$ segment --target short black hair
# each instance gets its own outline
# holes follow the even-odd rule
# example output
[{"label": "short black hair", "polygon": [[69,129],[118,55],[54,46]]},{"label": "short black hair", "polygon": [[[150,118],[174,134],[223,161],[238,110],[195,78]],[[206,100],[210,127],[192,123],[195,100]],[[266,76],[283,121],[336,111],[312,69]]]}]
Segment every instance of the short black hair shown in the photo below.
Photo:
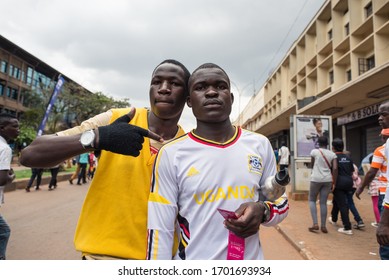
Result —
[{"label": "short black hair", "polygon": [[332,145],[335,151],[338,152],[342,152],[344,148],[344,144],[343,140],[339,138],[335,138],[332,142]]},{"label": "short black hair", "polygon": [[325,136],[322,136],[318,137],[318,142],[319,146],[327,146],[328,144],[328,138]]},{"label": "short black hair", "polygon": [[11,119],[17,119],[17,117],[16,116],[9,113],[2,112],[4,113],[0,113],[0,125],[4,125],[8,124]]},{"label": "short black hair", "polygon": [[381,108],[385,111],[389,111],[389,101],[386,101],[382,103],[379,107],[380,108]]},{"label": "short black hair", "polygon": [[318,121],[321,121],[321,118],[314,118],[313,121],[314,126]]},{"label": "short black hair", "polygon": [[163,64],[173,64],[178,66],[184,71],[185,89],[185,96],[188,96],[189,94],[189,89],[188,82],[189,84],[189,79],[191,75],[188,69],[180,62],[176,60],[172,59],[165,59],[155,67],[152,73],[153,76],[154,74],[154,73],[159,66]]},{"label": "short black hair", "polygon": [[191,79],[194,74],[198,71],[203,69],[207,69],[216,68],[221,70],[226,76],[227,77],[229,86],[230,86],[230,80],[228,75],[225,70],[216,64],[214,63],[204,63],[198,67],[193,71],[191,76],[189,80],[189,87],[193,79]]}]

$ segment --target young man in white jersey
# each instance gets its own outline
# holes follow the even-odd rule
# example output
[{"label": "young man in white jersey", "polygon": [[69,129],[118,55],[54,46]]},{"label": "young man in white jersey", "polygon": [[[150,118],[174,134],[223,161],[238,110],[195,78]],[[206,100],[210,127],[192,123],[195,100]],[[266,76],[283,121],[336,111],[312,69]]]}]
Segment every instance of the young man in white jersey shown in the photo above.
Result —
[{"label": "young man in white jersey", "polygon": [[[187,103],[192,109],[197,121],[196,129],[162,147],[157,156],[153,172],[151,191],[149,199],[148,226],[149,231],[147,259],[172,259],[184,259],[188,260],[201,259],[264,259],[258,235],[239,234],[238,238],[229,231],[240,222],[241,214],[248,207],[255,207],[260,217],[260,225],[273,226],[279,223],[287,216],[289,205],[285,194],[275,202],[259,201],[260,188],[268,177],[276,174],[276,162],[271,144],[265,136],[244,130],[231,124],[230,115],[234,96],[230,91],[230,80],[224,70],[215,64],[208,63],[202,65],[193,72],[189,81],[189,95]],[[174,242],[176,225],[180,227],[178,252],[172,250]],[[228,214],[237,217],[225,219],[219,212],[219,208],[223,212],[232,211]]]}]

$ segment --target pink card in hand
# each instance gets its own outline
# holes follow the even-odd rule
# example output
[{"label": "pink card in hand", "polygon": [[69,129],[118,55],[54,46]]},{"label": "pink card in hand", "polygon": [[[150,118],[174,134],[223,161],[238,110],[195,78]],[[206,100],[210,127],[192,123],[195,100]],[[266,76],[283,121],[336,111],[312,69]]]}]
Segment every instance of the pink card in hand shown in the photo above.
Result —
[{"label": "pink card in hand", "polygon": [[237,219],[237,218],[236,214],[232,211],[221,209],[219,208],[217,209],[222,216],[226,219]]},{"label": "pink card in hand", "polygon": [[[236,236],[233,232],[229,231],[228,242],[227,260],[244,260],[245,240],[246,239]],[[218,208],[219,213],[226,219],[237,219],[237,217],[233,211],[226,210]]]}]

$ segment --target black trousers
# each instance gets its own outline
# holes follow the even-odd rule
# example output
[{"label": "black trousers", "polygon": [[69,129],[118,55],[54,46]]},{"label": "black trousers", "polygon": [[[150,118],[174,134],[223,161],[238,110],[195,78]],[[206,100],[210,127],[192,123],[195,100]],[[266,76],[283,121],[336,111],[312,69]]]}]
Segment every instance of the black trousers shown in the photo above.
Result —
[{"label": "black trousers", "polygon": [[77,184],[81,184],[81,179],[83,184],[87,182],[86,179],[86,173],[87,163],[80,163],[80,171],[78,175],[78,179]]},{"label": "black trousers", "polygon": [[340,190],[336,188],[333,192],[333,207],[331,212],[331,216],[333,221],[337,221],[338,212],[340,212],[341,217],[343,225],[345,230],[350,230],[351,228],[351,224],[349,216],[349,208],[347,202],[347,196],[348,190]]},{"label": "black trousers", "polygon": [[59,171],[59,167],[55,167],[57,168],[52,168],[50,169],[51,175],[51,179],[49,184],[49,188],[54,187],[58,186],[57,185],[57,176]]}]

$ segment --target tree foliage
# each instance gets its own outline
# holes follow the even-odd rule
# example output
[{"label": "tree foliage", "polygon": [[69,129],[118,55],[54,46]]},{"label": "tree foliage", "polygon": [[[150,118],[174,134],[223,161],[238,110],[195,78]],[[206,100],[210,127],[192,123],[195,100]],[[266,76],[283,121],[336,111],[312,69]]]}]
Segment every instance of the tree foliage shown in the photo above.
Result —
[{"label": "tree foliage", "polygon": [[[129,99],[115,100],[111,97],[106,96],[101,92],[92,93],[72,82],[65,82],[52,108],[43,134],[50,134],[78,125],[83,121],[89,118],[112,108],[124,108],[130,106]],[[30,108],[20,117],[21,132],[17,140],[17,144],[20,148],[24,143],[29,144],[34,140],[40,124],[50,100],[54,85],[49,88],[40,86],[39,90],[30,90],[23,93],[24,100],[23,101],[24,106]]]}]

